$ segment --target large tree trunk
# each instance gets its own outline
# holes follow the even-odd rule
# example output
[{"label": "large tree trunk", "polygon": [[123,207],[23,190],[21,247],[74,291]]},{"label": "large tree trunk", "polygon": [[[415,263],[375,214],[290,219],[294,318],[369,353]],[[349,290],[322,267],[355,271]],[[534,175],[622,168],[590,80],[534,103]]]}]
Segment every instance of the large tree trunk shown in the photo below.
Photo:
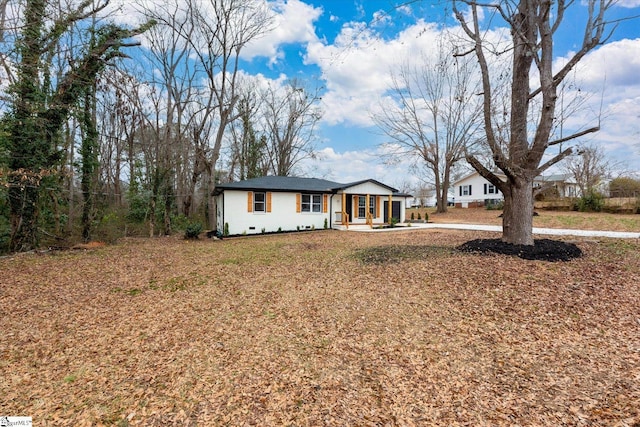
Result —
[{"label": "large tree trunk", "polygon": [[504,193],[505,199],[503,214],[503,233],[502,240],[507,243],[523,245],[534,245],[532,229],[533,223],[533,199],[532,180],[518,178],[509,182],[509,191]]}]

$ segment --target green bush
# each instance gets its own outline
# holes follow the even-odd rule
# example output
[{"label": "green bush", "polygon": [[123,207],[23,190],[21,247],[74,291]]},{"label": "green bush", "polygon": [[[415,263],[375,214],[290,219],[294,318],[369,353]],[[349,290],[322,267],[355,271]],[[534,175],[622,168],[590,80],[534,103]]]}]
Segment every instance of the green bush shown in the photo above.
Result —
[{"label": "green bush", "polygon": [[203,228],[201,223],[191,223],[185,228],[185,232],[184,237],[186,239],[197,239]]},{"label": "green bush", "polygon": [[418,220],[422,220],[422,218],[420,212],[418,212],[417,217]]},{"label": "green bush", "polygon": [[410,219],[413,220],[414,220],[414,212],[411,212]]},{"label": "green bush", "polygon": [[485,209],[488,210],[503,210],[504,208],[504,201],[502,200],[494,202],[489,202],[485,205]]},{"label": "green bush", "polygon": [[229,225],[226,221],[224,225],[223,236],[225,237],[229,236]]},{"label": "green bush", "polygon": [[172,215],[171,218],[171,225],[173,229],[178,230],[186,230],[187,227],[192,224],[188,217],[183,214],[179,214],[177,215]]},{"label": "green bush", "polygon": [[425,211],[424,218],[425,222],[428,222],[429,218],[428,212],[427,214]]},{"label": "green bush", "polygon": [[328,220],[326,217],[324,220],[324,228],[325,230],[328,229]]},{"label": "green bush", "polygon": [[600,212],[604,206],[604,199],[602,195],[594,191],[591,191],[582,197],[578,199],[576,203],[575,210],[582,212]]}]

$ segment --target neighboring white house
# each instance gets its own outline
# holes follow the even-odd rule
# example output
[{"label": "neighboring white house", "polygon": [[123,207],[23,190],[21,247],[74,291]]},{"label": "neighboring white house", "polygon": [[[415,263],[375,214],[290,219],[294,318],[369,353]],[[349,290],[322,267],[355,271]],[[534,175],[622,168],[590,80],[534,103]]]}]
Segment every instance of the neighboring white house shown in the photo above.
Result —
[{"label": "neighboring white house", "polygon": [[[455,206],[464,208],[473,207],[480,207],[501,202],[504,198],[503,194],[492,184],[478,173],[474,171],[454,183],[455,201]],[[539,176],[534,181],[534,186],[543,186],[556,189],[559,197],[563,198],[568,197],[578,197],[580,196],[578,187],[574,179],[568,174],[562,175]],[[506,181],[506,176],[502,174],[496,174],[501,180]]]},{"label": "neighboring white house", "polygon": [[[413,197],[407,199],[407,208],[426,207],[435,207],[437,204],[437,199],[435,189],[431,188],[424,190],[420,190],[418,194],[414,194]],[[453,204],[454,196],[453,188],[449,186],[448,197],[447,204]]]},{"label": "neighboring white house", "polygon": [[221,232],[226,231],[229,235],[254,234],[268,232],[345,227],[356,224],[379,225],[389,223],[393,217],[399,222],[405,222],[405,199],[412,196],[399,192],[395,189],[372,179],[344,184],[321,179],[277,176],[267,176],[243,181],[217,185],[214,193],[217,199],[217,230]]}]

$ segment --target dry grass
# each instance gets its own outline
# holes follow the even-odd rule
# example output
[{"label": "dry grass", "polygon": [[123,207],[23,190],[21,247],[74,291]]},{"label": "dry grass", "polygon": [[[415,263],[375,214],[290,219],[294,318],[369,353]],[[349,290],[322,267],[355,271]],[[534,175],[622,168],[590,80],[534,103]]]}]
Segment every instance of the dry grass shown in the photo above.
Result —
[{"label": "dry grass", "polygon": [[[534,227],[597,230],[636,232],[640,231],[640,215],[634,214],[590,213],[584,212],[535,210],[539,215],[534,218]],[[429,214],[429,220],[438,223],[464,223],[481,224],[502,225],[502,220],[499,216],[502,211],[479,208],[468,209],[458,208],[450,208],[446,214],[435,214],[433,208],[408,209],[407,217],[414,211],[416,219],[418,211],[423,218],[425,212]]]},{"label": "dry grass", "polygon": [[323,231],[222,240],[134,239],[90,250],[18,255],[0,259],[0,373],[0,414],[32,416],[37,426],[128,425],[290,425],[300,426],[523,425],[634,426],[640,422],[640,241],[578,240],[585,257],[566,263],[548,263],[501,256],[482,256],[457,253],[453,247],[473,238],[496,236],[486,233],[416,229],[375,233]]}]

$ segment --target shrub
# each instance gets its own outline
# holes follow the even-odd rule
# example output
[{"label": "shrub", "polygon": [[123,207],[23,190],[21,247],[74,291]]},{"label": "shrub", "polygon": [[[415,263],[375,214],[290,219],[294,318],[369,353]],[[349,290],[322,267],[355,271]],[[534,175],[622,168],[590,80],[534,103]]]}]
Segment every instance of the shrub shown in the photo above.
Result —
[{"label": "shrub", "polygon": [[583,212],[600,212],[604,205],[604,200],[602,195],[594,191],[592,191],[577,200],[576,206],[578,211]]},{"label": "shrub", "polygon": [[503,199],[498,201],[490,201],[485,205],[485,209],[488,210],[503,210],[504,208],[504,203]]},{"label": "shrub", "polygon": [[229,226],[228,222],[225,222],[224,226],[223,235],[225,237],[229,236]]},{"label": "shrub", "polygon": [[190,224],[186,226],[185,231],[184,238],[187,239],[198,239],[198,237],[202,230],[202,224],[200,223],[190,223]]},{"label": "shrub", "polygon": [[394,217],[392,217],[390,223],[390,227],[392,228],[396,226],[398,222],[398,219]]},{"label": "shrub", "polygon": [[325,230],[328,229],[328,220],[326,217],[324,220],[324,228]]},{"label": "shrub", "polygon": [[171,218],[171,222],[172,228],[176,229],[177,230],[186,230],[186,229],[191,223],[188,217],[183,214],[180,214],[176,215],[172,215]]},{"label": "shrub", "polygon": [[427,214],[425,211],[424,218],[425,222],[428,222],[429,218],[428,212]]},{"label": "shrub", "polygon": [[411,212],[411,214],[410,219],[413,220],[414,220],[414,212]]},{"label": "shrub", "polygon": [[422,218],[420,212],[418,212],[417,217],[418,220],[421,220]]}]

